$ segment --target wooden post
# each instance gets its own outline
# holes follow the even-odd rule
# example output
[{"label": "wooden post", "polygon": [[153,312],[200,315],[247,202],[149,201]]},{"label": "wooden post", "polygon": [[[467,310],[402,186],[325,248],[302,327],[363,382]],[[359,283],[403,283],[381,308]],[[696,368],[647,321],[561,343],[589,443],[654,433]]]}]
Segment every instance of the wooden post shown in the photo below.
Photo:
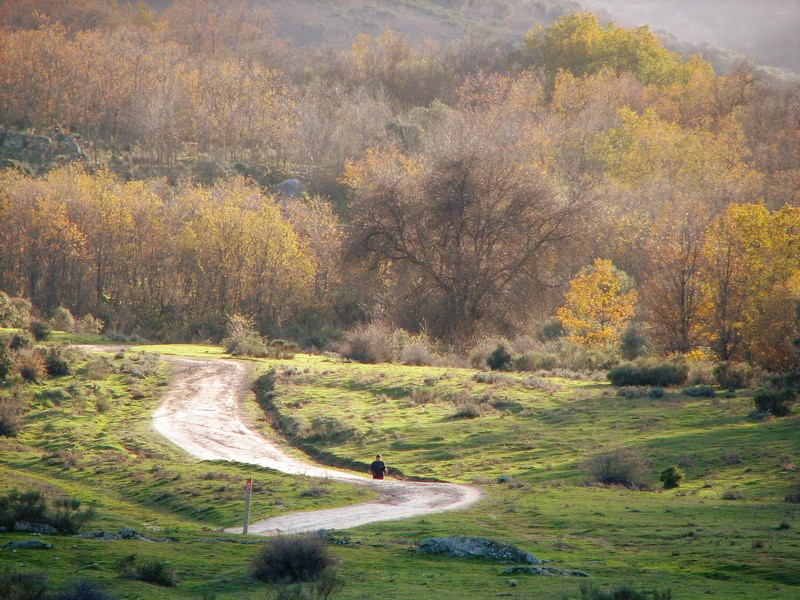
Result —
[{"label": "wooden post", "polygon": [[246,484],[245,507],[244,513],[243,534],[247,534],[249,525],[250,509],[252,486],[252,477],[247,479]]}]

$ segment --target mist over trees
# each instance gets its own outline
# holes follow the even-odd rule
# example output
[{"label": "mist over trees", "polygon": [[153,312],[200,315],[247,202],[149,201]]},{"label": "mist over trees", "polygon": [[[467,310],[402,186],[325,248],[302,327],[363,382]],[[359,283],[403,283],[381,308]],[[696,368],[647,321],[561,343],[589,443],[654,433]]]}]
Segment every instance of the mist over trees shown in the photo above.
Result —
[{"label": "mist over trees", "polygon": [[[800,86],[770,82],[746,65],[723,77],[699,56],[687,60],[666,49],[648,29],[606,25],[591,14],[566,15],[511,42],[475,38],[418,44],[393,31],[360,36],[335,53],[295,48],[278,36],[280,26],[267,11],[245,1],[178,0],[160,13],[143,4],[15,0],[0,6],[0,185],[0,290],[29,299],[45,317],[61,306],[103,317],[107,327],[163,340],[222,337],[227,316],[238,313],[252,317],[261,331],[318,346],[356,324],[379,319],[455,348],[466,348],[485,336],[534,334],[561,307],[572,305],[573,338],[615,345],[630,320],[648,334],[658,351],[686,353],[702,347],[724,360],[746,358],[771,369],[787,370],[797,363],[800,215]],[[626,300],[623,319],[599,337],[579,333],[590,309],[577,291],[600,266],[606,274],[624,273]],[[87,159],[67,166],[55,159],[25,163],[15,154],[7,133],[76,134]],[[302,199],[274,195],[270,187],[287,177],[301,180],[307,193]]]}]

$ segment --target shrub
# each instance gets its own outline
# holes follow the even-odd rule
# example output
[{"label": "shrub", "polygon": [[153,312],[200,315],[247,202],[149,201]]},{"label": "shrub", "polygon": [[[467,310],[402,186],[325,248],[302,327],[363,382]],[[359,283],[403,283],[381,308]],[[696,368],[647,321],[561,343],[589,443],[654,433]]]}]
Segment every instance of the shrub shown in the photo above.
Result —
[{"label": "shrub", "polygon": [[23,298],[11,297],[0,290],[0,327],[22,328],[26,328],[29,324],[31,318],[32,306],[30,302]]},{"label": "shrub", "polygon": [[649,353],[651,345],[650,341],[642,330],[641,326],[631,323],[622,336],[620,342],[620,354],[623,359],[631,361],[644,356]]},{"label": "shrub", "polygon": [[747,364],[724,361],[714,367],[713,373],[720,386],[726,389],[731,390],[747,388],[750,384],[754,375],[752,368]]},{"label": "shrub", "polygon": [[600,453],[589,460],[588,465],[590,476],[597,482],[610,485],[620,485],[631,488],[638,489],[646,487],[646,465],[633,450],[622,448],[617,448],[612,450]]},{"label": "shrub", "polygon": [[787,416],[791,414],[792,408],[796,401],[796,391],[790,388],[785,388],[780,390],[762,390],[754,396],[753,401],[757,411],[769,413],[777,417]]},{"label": "shrub", "polygon": [[45,595],[47,587],[47,577],[43,574],[18,571],[7,568],[0,575],[0,598],[18,600],[40,600]]},{"label": "shrub", "polygon": [[46,322],[39,320],[35,320],[30,323],[29,328],[34,337],[36,341],[45,341],[51,338],[52,334],[50,327]]},{"label": "shrub", "polygon": [[318,536],[309,534],[292,536],[277,536],[267,541],[252,560],[250,572],[254,578],[267,583],[288,583],[318,580],[326,570],[334,566],[334,559],[329,553],[325,542]]},{"label": "shrub", "polygon": [[75,533],[93,517],[95,511],[91,508],[81,510],[81,501],[73,498],[59,498],[54,501],[51,509],[43,493],[36,491],[21,492],[15,489],[8,494],[0,498],[0,525],[12,530],[15,523],[22,521],[49,525],[60,531],[68,533]]},{"label": "shrub", "polygon": [[72,584],[62,591],[58,593],[46,596],[46,600],[113,600],[114,596],[110,595],[99,583],[84,580]]},{"label": "shrub", "polygon": [[660,474],[660,480],[663,484],[664,489],[673,489],[679,487],[684,475],[684,473],[675,465],[663,470]]},{"label": "shrub", "polygon": [[12,334],[9,344],[9,349],[17,351],[23,349],[32,348],[34,345],[34,340],[33,336],[29,331],[23,330],[19,330]]},{"label": "shrub", "polygon": [[312,434],[308,439],[312,441],[339,441],[348,439],[352,437],[356,434],[356,430],[334,416],[328,415],[316,415],[311,420],[311,428]]},{"label": "shrub", "polygon": [[48,375],[52,377],[64,376],[70,374],[72,371],[70,357],[70,353],[66,346],[60,346],[52,345],[47,348],[44,353],[44,364]]},{"label": "shrub", "polygon": [[85,367],[85,374],[88,379],[95,381],[100,381],[104,380],[114,371],[114,367],[111,361],[106,357],[99,357],[87,363]]},{"label": "shrub", "polygon": [[83,317],[76,320],[71,331],[75,333],[94,334],[98,334],[103,331],[105,324],[103,320],[90,314],[88,314]]},{"label": "shrub", "polygon": [[541,341],[550,341],[565,336],[566,332],[560,320],[556,317],[552,317],[543,323],[536,337]]},{"label": "shrub", "polygon": [[556,354],[534,351],[515,356],[512,363],[513,370],[518,371],[534,372],[541,370],[548,370],[556,368],[559,363]]},{"label": "shrub", "polygon": [[512,357],[504,345],[500,344],[490,353],[486,360],[486,363],[492,371],[507,371],[511,369],[511,361]]},{"label": "shrub", "polygon": [[709,385],[698,385],[682,389],[682,394],[687,396],[694,397],[715,397],[716,393],[714,387]]},{"label": "shrub", "polygon": [[405,365],[417,366],[434,365],[438,362],[438,358],[434,349],[430,341],[426,336],[420,335],[415,335],[407,343],[402,346],[399,358],[401,363]]},{"label": "shrub", "polygon": [[608,371],[607,377],[613,385],[622,386],[640,386],[645,385],[663,387],[679,385],[685,382],[688,374],[688,368],[684,363],[663,362],[639,358],[632,362],[622,364]]},{"label": "shrub", "polygon": [[70,533],[76,533],[89,521],[94,517],[94,510],[91,506],[82,510],[80,500],[73,498],[57,498],[53,503],[53,510],[51,515],[47,520],[48,524],[63,532]]},{"label": "shrub", "polygon": [[385,325],[378,323],[371,323],[352,330],[345,334],[343,356],[358,362],[371,364],[391,362],[393,358],[391,332]]},{"label": "shrub", "polygon": [[721,499],[726,500],[732,500],[730,501],[740,500],[744,499],[744,495],[738,490],[731,489],[726,491],[721,495]]},{"label": "shrub", "polygon": [[293,358],[300,348],[296,343],[280,339],[276,339],[269,342],[268,355],[269,357],[279,359],[289,359]]},{"label": "shrub", "polygon": [[75,325],[75,319],[70,310],[64,306],[60,306],[55,309],[49,323],[53,329],[61,331],[70,332],[72,331]]},{"label": "shrub", "polygon": [[164,561],[156,559],[149,559],[139,562],[138,558],[136,554],[132,554],[120,561],[118,569],[122,576],[130,579],[164,587],[175,587],[177,584],[177,578],[176,569]]},{"label": "shrub", "polygon": [[41,523],[45,522],[46,514],[48,509],[46,500],[44,496],[41,492],[35,491],[21,492],[17,489],[13,489],[5,496],[0,497],[0,526],[6,527],[9,530],[13,530],[15,522],[25,521],[33,523]]},{"label": "shrub", "polygon": [[30,382],[38,382],[46,377],[47,372],[44,359],[41,354],[31,349],[27,349],[18,352],[15,361],[15,366],[18,371],[24,380]]},{"label": "shrub", "polygon": [[23,424],[23,408],[20,403],[12,397],[4,397],[0,399],[0,436],[10,437],[14,437],[22,430]]},{"label": "shrub", "polygon": [[260,405],[266,410],[272,410],[272,401],[275,395],[275,388],[276,372],[273,367],[260,375],[255,381],[253,385],[253,390]]}]

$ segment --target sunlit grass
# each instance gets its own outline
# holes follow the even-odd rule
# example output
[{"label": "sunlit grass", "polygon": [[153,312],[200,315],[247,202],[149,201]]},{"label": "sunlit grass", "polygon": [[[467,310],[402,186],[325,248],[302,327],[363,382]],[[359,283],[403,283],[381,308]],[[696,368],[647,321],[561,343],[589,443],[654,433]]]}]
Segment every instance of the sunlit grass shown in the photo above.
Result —
[{"label": "sunlit grass", "polygon": [[[800,510],[781,501],[788,486],[799,478],[798,416],[768,421],[752,421],[750,394],[740,393],[734,398],[689,398],[671,390],[664,398],[622,398],[608,384],[515,374],[482,384],[471,369],[354,364],[331,357],[299,354],[292,360],[257,360],[253,374],[274,366],[278,374],[276,403],[283,415],[311,422],[320,417],[337,420],[345,429],[343,437],[302,442],[348,461],[368,461],[377,451],[406,475],[476,483],[486,492],[485,500],[465,511],[376,524],[333,534],[342,572],[348,583],[342,598],[492,598],[511,593],[516,598],[579,598],[579,579],[517,576],[513,590],[497,564],[420,556],[415,553],[418,540],[433,535],[481,535],[517,545],[559,567],[585,571],[604,589],[629,582],[638,589],[672,589],[675,598],[794,598],[800,586]],[[75,374],[28,388],[34,393],[23,433],[17,438],[0,438],[0,494],[14,487],[72,495],[98,507],[98,517],[88,528],[115,531],[127,526],[162,542],[107,542],[53,537],[53,552],[17,551],[12,567],[47,570],[56,583],[86,572],[130,598],[264,598],[264,587],[247,576],[247,564],[256,549],[219,530],[240,523],[244,478],[254,475],[258,484],[252,507],[253,518],[365,500],[365,492],[328,482],[329,495],[303,494],[313,482],[246,465],[194,460],[153,433],[149,417],[170,374],[167,360],[143,381],[115,371],[102,379],[88,378],[94,352],[77,362]],[[587,485],[586,458],[615,445],[634,449],[647,461],[651,492]],[[171,590],[119,579],[113,564],[133,552],[166,560],[177,568],[180,584]],[[130,348],[112,364],[157,352],[178,357],[227,358],[220,346],[149,345]],[[680,489],[660,490],[658,472],[677,463],[687,475]],[[467,397],[493,407],[475,418],[455,418],[458,399]],[[250,419],[266,429],[268,423],[250,394],[245,403]],[[24,534],[0,534],[1,543]]]}]

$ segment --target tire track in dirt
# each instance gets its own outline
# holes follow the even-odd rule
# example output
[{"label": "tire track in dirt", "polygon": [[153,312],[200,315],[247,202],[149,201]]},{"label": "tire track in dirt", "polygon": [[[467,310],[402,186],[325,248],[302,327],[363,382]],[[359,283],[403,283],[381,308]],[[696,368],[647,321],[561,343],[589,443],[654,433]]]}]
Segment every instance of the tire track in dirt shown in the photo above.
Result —
[{"label": "tire track in dirt", "polygon": [[[307,463],[289,456],[275,443],[250,426],[244,417],[243,398],[248,386],[250,367],[244,363],[226,360],[180,358],[164,356],[174,367],[174,375],[168,390],[153,415],[153,425],[156,431],[191,455],[203,460],[224,460],[257,465],[295,475],[303,475],[364,486],[378,493],[378,498],[370,502],[326,510],[292,513],[257,521],[249,525],[249,533],[265,535],[311,531],[322,529],[347,529],[374,522],[399,519],[465,508],[477,502],[483,495],[476,487],[458,484],[393,480],[374,481],[356,474]],[[226,529],[229,533],[242,533],[242,527]]]}]

